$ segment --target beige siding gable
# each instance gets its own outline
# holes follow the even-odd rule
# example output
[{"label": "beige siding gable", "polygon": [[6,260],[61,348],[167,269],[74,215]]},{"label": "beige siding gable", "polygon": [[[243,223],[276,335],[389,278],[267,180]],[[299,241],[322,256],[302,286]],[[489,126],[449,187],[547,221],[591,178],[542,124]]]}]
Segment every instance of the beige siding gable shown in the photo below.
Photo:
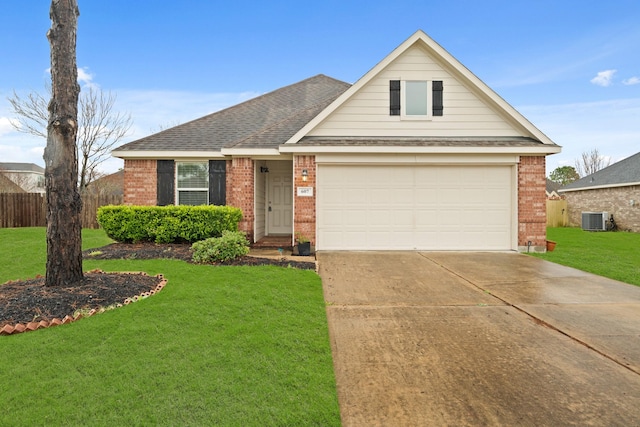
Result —
[{"label": "beige siding gable", "polygon": [[[437,55],[430,54],[427,47],[418,42],[409,47],[381,70],[333,111],[326,118],[307,133],[308,136],[327,136],[354,137],[363,136],[382,137],[389,136],[406,137],[433,136],[437,137],[532,136],[514,118],[504,112],[481,90],[475,87],[451,65],[443,62]],[[423,120],[410,119],[389,114],[389,80],[412,80],[443,81],[444,90],[443,95],[444,113],[442,117],[433,117]]]}]

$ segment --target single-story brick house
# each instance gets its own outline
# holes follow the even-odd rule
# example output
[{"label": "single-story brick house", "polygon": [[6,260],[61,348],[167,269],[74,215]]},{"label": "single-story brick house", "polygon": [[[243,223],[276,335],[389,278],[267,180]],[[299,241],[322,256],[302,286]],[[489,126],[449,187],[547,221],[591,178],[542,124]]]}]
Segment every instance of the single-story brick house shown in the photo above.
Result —
[{"label": "single-story brick house", "polygon": [[125,203],[143,205],[190,204],[208,203],[233,205],[242,209],[245,217],[240,225],[254,242],[266,236],[303,234],[309,238],[318,250],[526,250],[528,243],[532,249],[545,250],[546,230],[545,155],[561,152],[558,146],[426,34],[419,30],[352,85],[321,75],[279,89],[240,104],[119,147],[112,154],[125,160]]},{"label": "single-story brick house", "polygon": [[640,232],[640,152],[563,187],[558,190],[560,195],[564,196],[567,201],[570,225],[581,226],[582,212],[606,212],[613,216],[620,229]]}]

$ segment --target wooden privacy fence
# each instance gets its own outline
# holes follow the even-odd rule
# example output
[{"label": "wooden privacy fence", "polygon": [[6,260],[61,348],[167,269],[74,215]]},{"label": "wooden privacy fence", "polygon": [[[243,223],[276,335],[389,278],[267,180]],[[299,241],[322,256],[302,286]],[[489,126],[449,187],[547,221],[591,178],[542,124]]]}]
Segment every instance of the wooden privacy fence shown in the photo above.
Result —
[{"label": "wooden privacy fence", "polygon": [[568,214],[567,201],[563,199],[547,199],[546,205],[547,219],[547,227],[568,227],[569,218]]},{"label": "wooden privacy fence", "polygon": [[[0,228],[27,227],[42,227],[46,226],[46,199],[44,194],[36,193],[0,193]],[[83,197],[83,206],[81,218],[83,228],[99,228],[96,218],[97,209],[101,206],[111,204],[118,205],[123,203],[123,197],[111,195],[87,195]]]}]

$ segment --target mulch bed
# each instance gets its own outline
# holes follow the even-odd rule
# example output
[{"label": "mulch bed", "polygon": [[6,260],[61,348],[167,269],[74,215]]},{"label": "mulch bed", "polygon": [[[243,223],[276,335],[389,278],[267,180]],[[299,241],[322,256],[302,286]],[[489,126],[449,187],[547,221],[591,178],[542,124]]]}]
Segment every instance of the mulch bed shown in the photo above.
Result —
[{"label": "mulch bed", "polygon": [[[44,287],[44,277],[9,282],[0,286],[0,327],[22,323],[44,321],[71,316],[79,309],[88,310],[111,306],[115,304],[123,304],[125,300],[156,289],[162,278],[138,274],[91,272],[85,273],[84,282],[76,286],[68,287]],[[145,243],[133,244],[116,243],[83,252],[84,259],[177,259],[191,262],[192,253],[189,244],[165,244]],[[271,259],[246,256],[219,265],[272,265],[305,269],[315,269],[315,263],[290,261],[283,259]]]}]

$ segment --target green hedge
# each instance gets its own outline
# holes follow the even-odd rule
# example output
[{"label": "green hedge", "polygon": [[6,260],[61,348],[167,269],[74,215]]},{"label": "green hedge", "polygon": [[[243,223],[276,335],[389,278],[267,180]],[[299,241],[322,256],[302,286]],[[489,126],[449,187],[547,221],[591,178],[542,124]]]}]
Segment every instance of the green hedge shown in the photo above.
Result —
[{"label": "green hedge", "polygon": [[107,205],[99,208],[97,214],[97,221],[111,239],[121,242],[133,242],[154,241],[159,243],[182,242],[194,242],[213,237],[220,237],[224,231],[237,231],[239,222],[242,218],[242,211],[238,208],[226,206],[121,206]]}]

